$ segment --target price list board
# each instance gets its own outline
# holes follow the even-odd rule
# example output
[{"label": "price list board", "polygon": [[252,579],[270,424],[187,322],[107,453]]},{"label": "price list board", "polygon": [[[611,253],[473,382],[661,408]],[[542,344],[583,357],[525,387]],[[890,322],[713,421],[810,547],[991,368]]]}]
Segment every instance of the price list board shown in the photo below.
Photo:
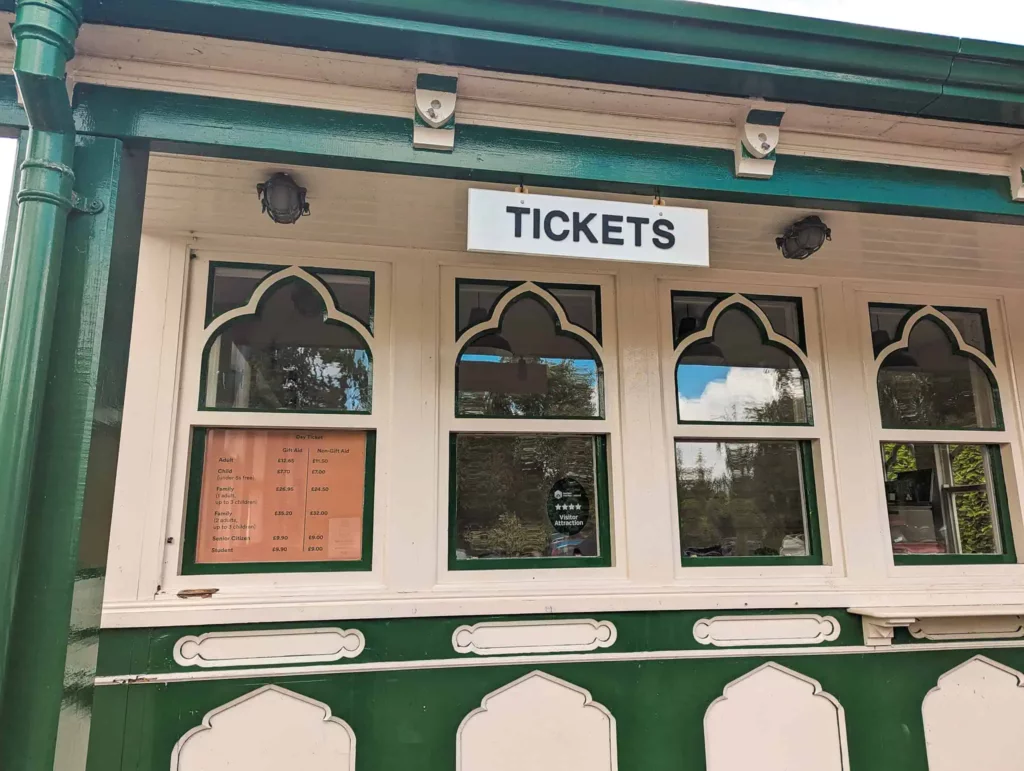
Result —
[{"label": "price list board", "polygon": [[249,563],[355,561],[361,560],[367,445],[367,434],[356,430],[302,431],[265,429],[210,429],[206,430],[199,509],[195,563]]}]

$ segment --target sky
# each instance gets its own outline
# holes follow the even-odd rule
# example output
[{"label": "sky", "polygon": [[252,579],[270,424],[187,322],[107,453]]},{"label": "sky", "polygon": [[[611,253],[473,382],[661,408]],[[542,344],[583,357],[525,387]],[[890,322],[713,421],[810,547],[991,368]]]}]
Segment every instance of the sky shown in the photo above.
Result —
[{"label": "sky", "polygon": [[1024,45],[1024,0],[697,0],[709,4],[759,10],[906,30]]}]

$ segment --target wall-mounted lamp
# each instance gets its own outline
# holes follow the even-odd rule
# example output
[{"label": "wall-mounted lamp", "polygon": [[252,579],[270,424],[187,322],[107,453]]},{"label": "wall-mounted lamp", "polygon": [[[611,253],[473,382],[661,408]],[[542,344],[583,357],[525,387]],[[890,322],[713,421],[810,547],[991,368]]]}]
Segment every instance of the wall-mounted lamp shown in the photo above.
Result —
[{"label": "wall-mounted lamp", "polygon": [[776,246],[781,250],[784,257],[788,259],[805,259],[819,250],[826,241],[831,241],[831,231],[819,217],[812,215],[792,224],[786,229],[781,237],[776,238]]},{"label": "wall-mounted lamp", "polygon": [[257,192],[260,198],[263,212],[267,214],[274,222],[281,224],[293,224],[302,216],[310,215],[310,208],[306,200],[307,188],[300,187],[290,175],[279,172],[274,174],[266,181],[257,185]]}]

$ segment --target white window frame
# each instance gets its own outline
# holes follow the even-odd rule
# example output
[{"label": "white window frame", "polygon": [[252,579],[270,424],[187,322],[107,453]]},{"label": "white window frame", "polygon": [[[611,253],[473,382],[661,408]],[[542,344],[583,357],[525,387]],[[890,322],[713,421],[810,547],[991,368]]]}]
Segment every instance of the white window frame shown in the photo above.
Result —
[{"label": "white window frame", "polygon": [[[937,580],[1006,575],[1020,572],[1024,541],[1021,524],[1022,506],[1019,483],[1023,469],[1019,442],[1020,432],[1019,399],[1014,381],[1012,359],[1006,335],[1005,307],[1001,298],[979,294],[951,294],[942,287],[892,292],[861,286],[855,289],[858,335],[867,391],[866,408],[871,421],[867,433],[871,442],[873,473],[870,480],[865,480],[865,494],[870,493],[876,514],[888,575],[896,578]],[[1011,532],[1001,532],[1003,543],[1014,547],[1017,561],[995,564],[946,564],[896,565],[891,547],[887,504],[878,450],[884,442],[996,445],[999,449],[1008,510],[1006,516]],[[921,306],[911,318],[916,323],[921,317],[938,316],[939,323],[948,324],[962,350],[968,350],[988,368],[998,390],[1004,429],[943,429],[883,428],[877,389],[877,373],[882,362],[889,353],[905,346],[914,325],[908,321],[901,339],[893,342],[876,358],[871,339],[870,305],[882,303]],[[940,306],[986,310],[993,353],[991,360],[987,354],[966,344],[956,327],[939,310]]]},{"label": "white window frame", "polygon": [[[532,594],[541,584],[562,585],[625,578],[627,572],[625,544],[624,501],[616,470],[622,467],[619,396],[615,283],[613,277],[605,275],[555,272],[526,265],[514,271],[471,267],[442,267],[439,373],[437,555],[438,583],[447,587],[499,583],[529,586]],[[604,434],[607,438],[607,480],[609,509],[606,513],[611,543],[611,565],[606,567],[560,568],[525,568],[462,570],[449,570],[450,435],[454,433],[491,433]],[[517,297],[530,293],[538,295],[552,306],[562,325],[587,341],[600,357],[604,376],[604,417],[583,419],[474,418],[456,417],[455,371],[458,355],[468,340],[483,330],[495,328],[503,310]],[[518,285],[499,300],[487,321],[465,330],[456,340],[456,280],[505,280]],[[588,331],[569,322],[559,304],[540,284],[568,284],[600,287],[602,342],[598,342]]]},{"label": "white window frame", "polygon": [[[821,329],[821,295],[816,287],[793,284],[759,283],[738,276],[736,280],[682,280],[673,276],[659,281],[658,298],[664,426],[667,453],[666,466],[667,495],[673,522],[673,546],[675,579],[678,584],[721,585],[726,582],[763,577],[774,579],[804,579],[819,585],[824,578],[842,575],[845,571],[844,556],[841,549],[834,546],[842,531],[838,513],[836,482],[837,470],[832,442],[831,415]],[[675,440],[789,440],[809,442],[814,474],[815,501],[822,565],[793,565],[781,560],[779,565],[715,565],[712,558],[705,564],[683,566],[676,475]],[[739,303],[758,316],[772,340],[786,347],[805,367],[809,378],[813,424],[784,426],[719,423],[682,423],[678,421],[676,366],[683,349],[698,339],[708,338],[718,315]],[[676,344],[672,310],[672,292],[702,292],[729,295],[712,313],[707,326]],[[800,299],[807,353],[790,340],[774,332],[766,316],[747,296],[771,296]]]},{"label": "white window frame", "polygon": [[[149,419],[153,431],[126,431],[121,446],[115,492],[110,557],[112,580],[107,596],[122,601],[132,597],[143,603],[212,587],[243,602],[338,587],[355,594],[378,591],[382,585],[389,466],[391,385],[391,266],[387,263],[345,258],[340,249],[290,242],[285,250],[277,244],[244,239],[211,239],[209,243],[192,244],[171,238],[145,236],[140,254],[140,295],[136,303],[125,420],[131,408],[136,420]],[[362,571],[251,572],[181,575],[192,429],[198,427],[229,427],[374,430],[376,434],[371,570]],[[258,297],[251,298],[249,308],[230,311],[206,324],[207,296],[211,262],[373,272],[374,320],[372,336],[358,320],[353,326],[365,337],[373,357],[371,414],[236,412],[203,409],[199,407],[203,350],[209,338],[216,333],[226,317],[251,312]],[[158,324],[163,330],[161,351],[145,351]],[[165,284],[166,294],[150,305],[146,304],[145,292]],[[261,296],[278,282],[267,278],[256,290]],[[286,269],[273,278],[281,281],[301,273]],[[146,385],[157,388],[155,404]]]}]

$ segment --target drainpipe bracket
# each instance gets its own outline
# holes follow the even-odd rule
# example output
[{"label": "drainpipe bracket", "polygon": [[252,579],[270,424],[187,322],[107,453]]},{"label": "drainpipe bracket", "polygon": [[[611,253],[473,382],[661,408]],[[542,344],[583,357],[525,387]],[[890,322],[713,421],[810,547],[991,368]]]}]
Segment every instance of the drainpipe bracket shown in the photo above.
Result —
[{"label": "drainpipe bracket", "polygon": [[71,198],[71,209],[72,213],[91,215],[97,215],[104,210],[104,204],[100,199],[83,196],[73,191]]}]

